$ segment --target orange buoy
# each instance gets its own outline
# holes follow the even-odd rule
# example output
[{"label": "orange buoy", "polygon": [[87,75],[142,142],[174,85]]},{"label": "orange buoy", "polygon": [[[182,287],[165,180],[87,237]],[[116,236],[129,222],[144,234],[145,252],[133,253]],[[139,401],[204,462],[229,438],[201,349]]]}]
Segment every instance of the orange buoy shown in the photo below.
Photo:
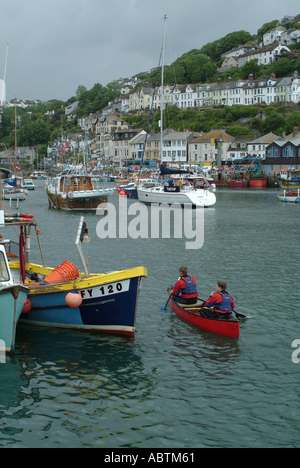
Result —
[{"label": "orange buoy", "polygon": [[125,196],[126,194],[124,190],[123,189],[118,193],[122,196]]},{"label": "orange buoy", "polygon": [[32,308],[32,304],[30,300],[28,298],[24,303],[23,309],[22,310],[22,314],[26,314],[29,313]]},{"label": "orange buoy", "polygon": [[79,272],[75,265],[69,261],[65,261],[59,266],[53,270],[53,272],[44,279],[44,282],[49,283],[61,283],[61,282],[70,280],[75,279],[79,277]]},{"label": "orange buoy", "polygon": [[82,298],[81,294],[75,291],[73,292],[69,292],[66,296],[65,301],[69,307],[74,308],[75,308],[79,307],[82,303]]}]

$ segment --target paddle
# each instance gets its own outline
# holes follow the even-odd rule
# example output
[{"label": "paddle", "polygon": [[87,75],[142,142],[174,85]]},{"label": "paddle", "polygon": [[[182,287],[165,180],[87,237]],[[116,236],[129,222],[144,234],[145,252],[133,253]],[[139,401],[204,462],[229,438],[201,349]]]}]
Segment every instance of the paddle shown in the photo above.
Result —
[{"label": "paddle", "polygon": [[247,317],[245,315],[238,313],[234,310],[233,311],[236,315],[237,318],[246,319]]},{"label": "paddle", "polygon": [[165,305],[158,310],[157,313],[164,313],[166,311],[167,307],[168,304],[171,298],[171,294],[168,299],[168,300]]},{"label": "paddle", "polygon": [[[237,318],[243,319],[247,319],[247,317],[245,315],[238,313],[234,310],[231,311],[234,312]],[[199,298],[199,299],[203,301],[203,299]]]}]

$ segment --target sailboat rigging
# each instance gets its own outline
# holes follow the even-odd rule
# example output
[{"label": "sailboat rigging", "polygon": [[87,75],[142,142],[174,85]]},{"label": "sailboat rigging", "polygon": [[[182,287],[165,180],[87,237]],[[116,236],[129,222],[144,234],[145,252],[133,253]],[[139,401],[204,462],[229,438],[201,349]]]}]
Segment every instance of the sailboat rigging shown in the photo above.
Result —
[{"label": "sailboat rigging", "polygon": [[[168,17],[164,14],[163,21],[163,43],[161,51],[162,62],[161,89],[161,96],[160,113],[161,113],[160,128],[161,175],[169,174],[170,178],[167,183],[163,182],[154,184],[150,186],[138,186],[137,190],[139,201],[146,204],[157,203],[165,203],[169,204],[178,203],[182,205],[189,204],[196,207],[204,207],[213,206],[216,202],[216,197],[208,185],[202,188],[198,188],[183,178],[176,180],[171,179],[171,175],[177,172],[165,168],[163,162],[163,125],[164,91],[164,71],[165,49],[165,24]],[[185,173],[189,175],[189,171]],[[180,171],[181,173],[186,171]]]}]

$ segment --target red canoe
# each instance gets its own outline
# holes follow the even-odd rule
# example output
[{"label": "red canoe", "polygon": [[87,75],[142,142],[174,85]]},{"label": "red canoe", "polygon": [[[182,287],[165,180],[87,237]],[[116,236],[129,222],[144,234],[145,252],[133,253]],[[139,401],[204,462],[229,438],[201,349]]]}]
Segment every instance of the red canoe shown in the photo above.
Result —
[{"label": "red canoe", "polygon": [[200,315],[200,308],[204,305],[204,301],[198,301],[198,303],[194,305],[188,305],[190,306],[180,304],[173,300],[173,296],[169,290],[169,296],[171,295],[169,302],[170,306],[172,310],[178,317],[184,321],[193,325],[203,330],[211,332],[228,337],[235,338],[239,338],[240,330],[240,321],[236,318],[228,320],[217,320],[205,318]]}]

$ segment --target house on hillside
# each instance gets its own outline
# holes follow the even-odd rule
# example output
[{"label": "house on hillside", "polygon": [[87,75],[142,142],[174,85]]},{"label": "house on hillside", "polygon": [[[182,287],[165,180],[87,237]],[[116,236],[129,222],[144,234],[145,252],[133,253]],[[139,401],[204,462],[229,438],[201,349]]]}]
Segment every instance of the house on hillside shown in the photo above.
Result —
[{"label": "house on hillside", "polygon": [[217,158],[217,154],[216,141],[217,139],[221,140],[222,144],[222,159],[225,160],[227,159],[227,152],[232,142],[234,142],[235,138],[228,134],[226,132],[224,129],[214,129],[209,132],[203,135],[193,139],[189,143],[189,162],[192,164],[200,164],[206,166],[210,166],[215,162]]},{"label": "house on hillside", "polygon": [[[279,43],[273,43],[272,45],[268,45],[247,54],[240,59],[239,60],[239,67],[243,66],[247,62],[252,60],[256,61],[260,65],[268,65],[277,61],[281,58],[285,56],[290,53],[290,49],[286,46]],[[240,60],[243,59],[243,62]]]},{"label": "house on hillside", "polygon": [[282,26],[278,25],[275,28],[270,31],[269,31],[263,35],[263,45],[265,46],[270,45],[276,42],[277,43],[279,43],[281,40],[281,36],[286,30],[286,28]]},{"label": "house on hillside", "polygon": [[237,68],[238,66],[238,61],[237,57],[231,56],[230,58],[226,57],[222,64],[223,65],[216,70],[220,73],[222,73],[232,68]]},{"label": "house on hillside", "polygon": [[289,23],[293,21],[299,23],[300,21],[300,14],[299,14],[295,16],[286,16],[279,22],[282,24],[284,24]]},{"label": "house on hillside", "polygon": [[291,29],[285,31],[281,36],[281,43],[284,45],[296,44],[300,37],[300,32],[299,30],[295,28],[291,28]]},{"label": "house on hillside", "polygon": [[195,134],[192,132],[180,132],[172,131],[162,138],[162,145],[163,143],[161,162],[178,163],[183,163],[189,161],[188,154],[188,142],[195,138]]},{"label": "house on hillside", "polygon": [[[144,152],[145,141],[147,133],[145,130],[142,130],[130,140],[129,145],[129,156],[130,164],[136,165],[140,165],[142,161],[142,157]],[[128,165],[128,160],[127,163]]]},{"label": "house on hillside", "polygon": [[300,81],[297,70],[294,73],[293,81],[292,79],[291,101],[296,104],[298,104],[300,101]]},{"label": "house on hillside", "polygon": [[292,88],[293,78],[291,77],[287,77],[277,80],[276,89],[277,102],[291,102],[292,96]]},{"label": "house on hillside", "polygon": [[113,133],[118,129],[128,129],[128,123],[116,115],[106,115],[108,116],[102,117],[97,120],[95,134],[96,132],[96,151],[104,151],[104,142],[107,138],[107,137]]},{"label": "house on hillside", "polygon": [[[161,149],[161,133],[154,133],[150,135],[148,135],[146,145],[144,157],[144,162],[151,161],[160,161]],[[162,133],[163,138],[165,136],[173,130],[164,129]]]},{"label": "house on hillside", "polygon": [[222,59],[223,57],[227,58],[234,57],[238,57],[245,54],[255,50],[255,47],[253,45],[249,44],[244,44],[246,45],[240,45],[237,47],[233,48],[229,51],[227,51],[221,55]]},{"label": "house on hillside", "polygon": [[247,143],[247,155],[253,157],[257,157],[265,159],[266,155],[266,148],[273,142],[278,140],[279,139],[278,135],[274,134],[271,132],[261,137],[251,141]]}]

